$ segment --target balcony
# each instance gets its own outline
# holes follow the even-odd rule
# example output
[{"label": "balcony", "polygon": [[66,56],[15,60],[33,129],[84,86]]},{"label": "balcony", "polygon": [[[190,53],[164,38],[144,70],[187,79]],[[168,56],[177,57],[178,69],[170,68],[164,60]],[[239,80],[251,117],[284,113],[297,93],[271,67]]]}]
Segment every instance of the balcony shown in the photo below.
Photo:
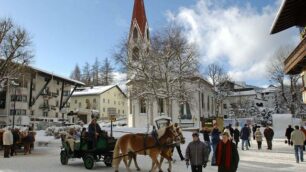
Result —
[{"label": "balcony", "polygon": [[300,43],[289,56],[285,61],[284,63],[285,65],[285,73],[288,74],[300,74],[306,66],[306,37],[304,37],[302,41]]}]

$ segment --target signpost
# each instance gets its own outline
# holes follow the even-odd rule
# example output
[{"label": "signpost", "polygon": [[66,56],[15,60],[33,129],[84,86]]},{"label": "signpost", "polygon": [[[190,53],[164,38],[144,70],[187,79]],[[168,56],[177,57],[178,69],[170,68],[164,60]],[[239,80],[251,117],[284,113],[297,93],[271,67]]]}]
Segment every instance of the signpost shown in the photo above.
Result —
[{"label": "signpost", "polygon": [[113,122],[117,121],[116,120],[116,115],[108,115],[110,116],[109,119],[111,122],[111,131],[110,136],[113,137]]}]

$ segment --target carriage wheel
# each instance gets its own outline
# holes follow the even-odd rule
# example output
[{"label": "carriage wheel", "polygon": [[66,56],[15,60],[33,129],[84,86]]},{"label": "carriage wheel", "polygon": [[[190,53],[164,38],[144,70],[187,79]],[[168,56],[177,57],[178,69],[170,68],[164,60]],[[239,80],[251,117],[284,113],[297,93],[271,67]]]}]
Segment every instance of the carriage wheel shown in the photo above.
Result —
[{"label": "carriage wheel", "polygon": [[68,163],[68,158],[69,160],[67,153],[65,151],[61,151],[60,156],[61,164],[63,165],[67,165]]},{"label": "carriage wheel", "polygon": [[104,158],[104,162],[107,167],[111,167],[112,165],[112,163],[113,157],[109,155],[106,155]]},{"label": "carriage wheel", "polygon": [[86,155],[83,159],[85,168],[88,169],[92,169],[94,165],[95,159],[94,161],[94,156],[92,155]]}]

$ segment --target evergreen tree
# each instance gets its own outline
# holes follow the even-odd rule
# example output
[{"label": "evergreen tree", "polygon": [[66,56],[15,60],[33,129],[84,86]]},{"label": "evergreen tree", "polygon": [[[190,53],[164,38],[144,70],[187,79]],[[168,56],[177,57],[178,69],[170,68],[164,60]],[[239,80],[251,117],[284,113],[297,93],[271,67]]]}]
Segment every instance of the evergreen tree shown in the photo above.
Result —
[{"label": "evergreen tree", "polygon": [[92,79],[92,85],[94,86],[101,85],[100,72],[100,63],[98,59],[99,58],[96,58],[94,64],[93,64],[91,69]]},{"label": "evergreen tree", "polygon": [[109,61],[108,62],[108,58],[107,57],[104,61],[102,66],[101,67],[101,73],[102,85],[108,85],[112,84],[114,78],[113,74],[113,70],[114,70]]},{"label": "evergreen tree", "polygon": [[92,84],[91,72],[90,65],[87,61],[83,67],[82,72],[82,77],[81,81],[85,83],[86,86],[92,86],[93,82]]},{"label": "evergreen tree", "polygon": [[81,81],[81,75],[82,77],[80,68],[77,63],[76,65],[70,76],[70,78],[76,80]]}]

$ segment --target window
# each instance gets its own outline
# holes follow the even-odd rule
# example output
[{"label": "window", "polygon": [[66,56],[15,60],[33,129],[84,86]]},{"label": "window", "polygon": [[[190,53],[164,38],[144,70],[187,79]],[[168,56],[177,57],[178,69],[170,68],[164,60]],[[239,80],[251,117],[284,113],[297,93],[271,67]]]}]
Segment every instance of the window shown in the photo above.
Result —
[{"label": "window", "polygon": [[57,99],[56,101],[56,105],[54,106],[59,106],[59,103]]},{"label": "window", "polygon": [[43,117],[48,117],[48,112],[43,112]]},{"label": "window", "polygon": [[120,105],[120,101],[119,100],[118,105]]},{"label": "window", "polygon": [[56,112],[55,117],[58,118],[58,113],[57,114]]},{"label": "window", "polygon": [[109,105],[110,101],[108,98],[108,103]]},{"label": "window", "polygon": [[63,96],[69,96],[70,92],[71,91],[64,91],[63,94]]},{"label": "window", "polygon": [[227,104],[223,104],[223,108],[226,109],[227,109]]},{"label": "window", "polygon": [[57,89],[56,91],[56,95],[59,95],[59,90]]},{"label": "window", "polygon": [[105,108],[103,108],[103,112],[105,112]]},{"label": "window", "polygon": [[133,40],[136,42],[138,38],[138,32],[136,26],[133,31]]},{"label": "window", "polygon": [[81,108],[81,102],[79,102],[79,108]]},{"label": "window", "polygon": [[122,110],[123,115],[124,114],[124,110]]},{"label": "window", "polygon": [[163,99],[158,99],[159,113],[164,113],[164,103]]},{"label": "window", "polygon": [[103,97],[103,103],[105,103],[105,99]]},{"label": "window", "polygon": [[31,111],[31,116],[34,116],[34,110]]},{"label": "window", "polygon": [[[22,115],[26,115],[26,110],[24,109],[15,109],[16,113],[15,115],[19,115],[18,116]],[[10,111],[10,115],[14,115],[14,109],[11,109]]]},{"label": "window", "polygon": [[130,114],[134,113],[132,111],[132,102],[131,98],[129,102],[130,106]]},{"label": "window", "polygon": [[201,95],[202,105],[202,109],[206,108],[205,107],[204,94],[203,92]]},{"label": "window", "polygon": [[207,100],[207,109],[209,112],[210,108],[210,100],[208,95]]},{"label": "window", "polygon": [[118,114],[120,115],[120,110],[118,110]]},{"label": "window", "polygon": [[57,85],[61,84],[59,83],[61,82],[57,80]]},{"label": "window", "polygon": [[96,103],[96,99],[94,97],[93,102],[94,103]]},{"label": "window", "polygon": [[116,105],[116,101],[114,101],[115,106]]},{"label": "window", "polygon": [[76,103],[74,104],[77,104],[77,100],[73,101]]},{"label": "window", "polygon": [[140,113],[146,113],[146,103],[144,98],[140,98],[139,102],[140,100]]},{"label": "window", "polygon": [[139,50],[136,46],[134,49],[133,47],[132,56],[132,60],[138,60],[139,58]]},{"label": "window", "polygon": [[88,99],[86,99],[86,109],[90,109],[91,107],[90,100]]}]

